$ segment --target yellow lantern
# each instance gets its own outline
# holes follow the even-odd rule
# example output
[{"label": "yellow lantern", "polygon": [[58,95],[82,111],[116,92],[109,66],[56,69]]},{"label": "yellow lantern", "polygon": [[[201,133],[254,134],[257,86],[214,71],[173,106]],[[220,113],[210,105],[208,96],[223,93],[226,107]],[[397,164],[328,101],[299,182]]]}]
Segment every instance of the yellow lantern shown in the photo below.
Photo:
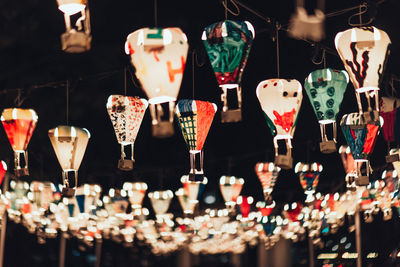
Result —
[{"label": "yellow lantern", "polygon": [[[91,46],[91,38],[90,20],[87,0],[57,0],[59,10],[64,13],[64,17],[66,28],[66,32],[61,35],[61,40],[62,50],[69,53],[79,53],[84,52],[90,50]],[[80,13],[80,17],[75,20],[75,26],[72,25],[71,20],[77,16],[75,15]]]},{"label": "yellow lantern", "polygon": [[[55,153],[63,171],[63,188],[62,193],[64,196],[71,197],[75,195],[75,189],[77,185],[78,171],[84,155],[90,136],[90,134],[88,130],[84,128],[80,128],[72,126],[60,126],[49,130],[48,134]],[[75,181],[75,186],[71,188],[69,181],[70,175]]]}]

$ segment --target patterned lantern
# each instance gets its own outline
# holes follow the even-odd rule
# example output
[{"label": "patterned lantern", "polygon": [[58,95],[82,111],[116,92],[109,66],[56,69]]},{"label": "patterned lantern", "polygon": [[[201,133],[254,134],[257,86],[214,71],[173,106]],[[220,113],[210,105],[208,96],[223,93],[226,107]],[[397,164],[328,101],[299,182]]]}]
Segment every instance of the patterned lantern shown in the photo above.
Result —
[{"label": "patterned lantern", "polygon": [[[119,169],[128,171],[133,169],[134,157],[134,144],[143,118],[148,105],[147,100],[129,96],[117,95],[112,95],[108,97],[107,106],[107,110],[111,120],[119,144],[121,144],[121,158],[118,163],[118,167]],[[131,159],[125,159],[125,146],[129,145],[131,146]]]},{"label": "patterned lantern", "polygon": [[[262,109],[266,117],[269,128],[273,137],[273,141],[275,149],[275,164],[284,169],[289,169],[293,167],[293,160],[291,154],[291,150],[292,146],[291,142],[295,129],[297,116],[301,106],[302,100],[302,86],[297,80],[291,79],[270,79],[261,82],[257,87],[256,93]],[[278,140],[284,140],[286,144],[286,154],[278,154]]]},{"label": "patterned lantern", "polygon": [[187,194],[186,194],[184,189],[183,188],[179,188],[175,193],[175,194],[177,197],[182,209],[185,215],[186,214],[193,214],[194,212],[194,210],[199,201],[197,200],[191,200]]},{"label": "patterned lantern", "polygon": [[226,205],[228,209],[232,210],[236,204],[237,198],[240,194],[241,191],[244,184],[244,179],[242,178],[238,178],[234,176],[221,176],[219,183],[220,186],[220,190]]},{"label": "patterned lantern", "polygon": [[[320,149],[322,153],[332,153],[336,151],[336,140],[337,136],[336,119],[344,94],[346,90],[349,78],[346,71],[340,71],[328,68],[322,69],[311,72],[305,80],[304,87],[320,125],[322,143],[320,143]],[[326,128],[328,124],[332,126],[333,133],[331,134],[332,140],[328,139]]]},{"label": "patterned lantern", "polygon": [[[374,27],[359,27],[346,30],[337,34],[335,38],[335,45],[338,52],[353,85],[355,89],[359,112],[364,114],[366,121],[373,120],[377,120],[379,115],[379,89],[382,77],[384,72],[387,59],[390,53],[391,42],[388,36],[385,32]],[[368,111],[363,110],[361,98],[361,93],[365,93],[366,98],[368,105]],[[376,109],[373,112],[373,104],[370,102],[373,101]]]},{"label": "patterned lantern", "polygon": [[[173,113],[175,102],[177,98],[183,76],[188,50],[188,43],[186,35],[178,28],[142,28],[128,35],[125,45],[125,52],[130,55],[132,64],[136,70],[136,75],[149,99],[153,130],[153,136],[162,138],[172,136],[174,132],[173,123]],[[165,102],[169,109],[167,111],[164,104]]]},{"label": "patterned lantern", "polygon": [[[380,101],[380,115],[383,119],[385,123],[382,127],[383,134],[389,148],[390,148],[392,142],[396,142],[398,144],[400,141],[400,99],[392,97],[382,97]],[[393,150],[389,150],[389,154],[386,158],[387,163],[391,162],[394,164],[400,164],[400,157],[399,153],[392,153],[395,151]],[[397,161],[399,163],[393,163]]]},{"label": "patterned lantern", "polygon": [[[356,185],[369,185],[369,180],[370,167],[369,165],[368,156],[372,153],[380,128],[383,124],[383,120],[381,116],[379,120],[366,122],[364,116],[359,113],[353,113],[349,114],[345,114],[342,119],[340,124],[345,138],[350,148],[351,152],[356,164],[357,170]],[[363,165],[365,165],[365,171],[361,172]]]},{"label": "patterned lantern", "polygon": [[[84,52],[90,50],[92,37],[91,36],[90,19],[90,15],[88,7],[88,0],[57,0],[59,10],[63,12],[65,21],[66,28],[66,32],[61,35],[61,40],[62,50],[69,53],[79,53]],[[76,19],[78,13],[80,17]],[[75,22],[75,25],[72,25],[72,22]]]},{"label": "patterned lantern", "polygon": [[169,207],[171,201],[173,197],[173,192],[170,190],[165,190],[163,191],[159,191],[149,192],[148,195],[149,198],[154,211],[157,217],[164,215],[165,215]]},{"label": "patterned lantern", "polygon": [[139,209],[142,207],[142,203],[148,188],[147,184],[143,182],[124,182],[123,186],[123,190],[124,190],[128,193],[129,201],[133,210],[135,209]]},{"label": "patterned lantern", "polygon": [[[217,106],[213,103],[204,101],[184,99],[179,101],[177,104],[175,112],[184,138],[188,147],[190,155],[190,161],[191,169],[189,175],[189,180],[194,181],[203,181],[204,176],[203,165],[203,147],[215,114],[217,110]],[[196,157],[199,157],[200,166],[196,167]]]},{"label": "patterned lantern", "polygon": [[[80,128],[72,126],[60,126],[49,130],[48,134],[55,153],[63,171],[63,189],[62,194],[67,197],[72,197],[75,193],[75,189],[78,183],[78,170],[82,161],[90,136],[90,134],[88,130],[84,128]],[[70,187],[69,176],[73,176],[75,183],[75,187]]]},{"label": "patterned lantern", "polygon": [[15,175],[19,177],[25,175],[29,175],[28,164],[28,157],[26,149],[28,145],[36,126],[38,119],[38,117],[35,111],[31,109],[9,108],[3,110],[1,117],[2,124],[6,133],[14,153]]},{"label": "patterned lantern", "polygon": [[280,171],[279,167],[275,166],[275,164],[271,162],[260,162],[255,165],[255,171],[262,185],[264,195],[265,199],[268,202],[272,202],[271,195],[272,192]]},{"label": "patterned lantern", "polygon": [[[226,20],[224,21],[215,23],[205,28],[202,35],[202,39],[204,44],[218,83],[222,91],[221,99],[223,103],[223,108],[221,112],[222,122],[234,122],[241,121],[242,116],[241,112],[242,100],[241,88],[240,84],[243,72],[246,65],[252,42],[255,37],[254,27],[247,21],[238,21]],[[228,103],[228,91],[236,93],[237,104],[232,109]]]},{"label": "patterned lantern", "polygon": [[208,180],[205,176],[203,180],[204,181],[198,182],[200,181],[193,181],[189,180],[189,176],[187,175],[185,175],[181,177],[181,182],[185,191],[185,194],[192,200],[199,200],[204,190],[207,183],[208,183]]},{"label": "patterned lantern", "polygon": [[319,181],[319,177],[323,169],[323,166],[319,163],[313,162],[315,163],[308,164],[300,162],[298,162],[295,167],[295,172],[298,176],[300,180],[300,183],[304,191],[307,196],[306,202],[310,202],[314,200],[312,195],[314,194]]}]

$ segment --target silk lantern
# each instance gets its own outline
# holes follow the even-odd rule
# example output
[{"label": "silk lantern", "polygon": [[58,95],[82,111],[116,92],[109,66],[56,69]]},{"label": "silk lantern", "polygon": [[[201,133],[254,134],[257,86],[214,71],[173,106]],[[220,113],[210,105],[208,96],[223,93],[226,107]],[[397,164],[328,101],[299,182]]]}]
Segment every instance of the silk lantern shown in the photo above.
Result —
[{"label": "silk lantern", "polygon": [[[62,50],[69,53],[79,53],[84,52],[90,50],[92,37],[91,37],[90,14],[88,7],[88,0],[57,0],[59,10],[64,13],[65,27],[66,25],[66,32],[61,35],[61,40]],[[74,21],[76,25],[72,25],[72,21]],[[76,19],[74,19],[78,16],[77,14],[81,15]]]},{"label": "silk lantern", "polygon": [[366,122],[364,116],[359,113],[352,113],[348,114],[345,114],[342,119],[340,124],[346,141],[349,146],[356,165],[357,176],[355,181],[356,185],[360,186],[369,185],[369,179],[370,169],[368,157],[373,151],[374,147],[380,128],[383,124],[383,120],[381,116],[379,120]]},{"label": "silk lantern", "polygon": [[[339,111],[349,79],[347,72],[342,70],[343,71],[336,70],[329,68],[321,69],[311,72],[305,80],[304,87],[317,118],[320,125],[321,137],[322,141],[320,144],[320,149],[322,153],[332,153],[336,151],[337,128],[336,125],[336,117]],[[332,132],[332,139],[329,140],[326,127],[331,124]]]},{"label": "silk lantern", "polygon": [[271,204],[272,200],[271,195],[272,192],[278,177],[279,173],[281,169],[273,163],[271,162],[260,162],[255,165],[255,171],[261,183],[263,190],[265,200],[267,204]]},{"label": "silk lantern", "polygon": [[[57,127],[48,131],[48,134],[55,153],[63,171],[62,173],[63,181],[63,187],[62,194],[67,197],[73,197],[75,194],[75,189],[78,184],[78,170],[81,164],[90,136],[88,129],[71,126],[57,126]],[[70,178],[74,179],[74,187],[70,187]]]},{"label": "silk lantern", "polygon": [[178,28],[142,28],[128,35],[125,45],[125,51],[131,58],[131,62],[135,69],[136,76],[142,85],[142,87],[148,97],[152,122],[152,132],[153,136],[162,138],[172,136],[174,133],[173,123],[175,102],[179,92],[184,72],[188,49],[188,41],[186,35]]},{"label": "silk lantern", "polygon": [[[206,27],[203,32],[202,39],[219,86],[222,90],[221,99],[223,103],[223,107],[221,113],[221,122],[234,122],[241,121],[242,117],[242,89],[240,84],[247,60],[255,34],[254,29],[251,23],[247,21],[238,21],[227,20],[215,23]],[[232,98],[237,100],[233,101],[229,101],[231,95],[235,95]]]},{"label": "silk lantern", "polygon": [[[372,26],[367,27],[362,27],[352,28],[338,33],[335,38],[335,46],[354,87],[358,105],[359,112],[364,114],[366,121],[379,119],[379,89],[388,57],[390,53],[391,42],[387,34],[383,31]],[[363,109],[361,94],[364,93],[368,106],[367,110]]]},{"label": "silk lantern", "polygon": [[1,119],[3,126],[12,148],[14,151],[14,165],[15,175],[19,177],[25,175],[29,175],[28,164],[28,160],[27,147],[29,143],[36,126],[38,119],[36,112],[32,109],[8,108],[3,110],[1,117]]},{"label": "silk lantern", "polygon": [[[275,159],[274,163],[282,169],[291,169],[293,166],[292,152],[291,154],[292,145],[291,138],[292,140],[296,125],[297,117],[302,101],[302,86],[296,79],[271,79],[260,82],[257,87],[256,93],[262,109],[264,113],[273,138],[273,142],[275,150]],[[284,140],[286,147],[286,153],[279,154],[278,140]]]},{"label": "silk lantern", "polygon": [[[189,149],[191,169],[189,173],[189,181],[203,181],[204,177],[203,162],[203,147],[213,120],[215,114],[217,110],[217,106],[213,103],[205,101],[185,99],[177,102],[175,114],[178,120],[178,123],[185,141]],[[199,164],[195,164],[197,160]]]},{"label": "silk lantern", "polygon": [[[147,100],[129,96],[117,95],[110,95],[108,99],[106,107],[112,123],[119,144],[121,144],[121,158],[118,163],[118,168],[122,170],[128,171],[133,169],[134,157],[134,144],[146,110],[148,105]],[[126,156],[125,151],[125,146],[131,146],[131,159],[125,159]]]}]

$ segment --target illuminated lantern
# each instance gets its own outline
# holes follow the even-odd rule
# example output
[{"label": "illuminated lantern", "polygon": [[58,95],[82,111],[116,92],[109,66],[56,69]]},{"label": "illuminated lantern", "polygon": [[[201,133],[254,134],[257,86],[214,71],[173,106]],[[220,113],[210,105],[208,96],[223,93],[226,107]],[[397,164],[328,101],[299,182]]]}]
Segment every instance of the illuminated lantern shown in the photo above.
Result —
[{"label": "illuminated lantern", "polygon": [[[91,38],[90,15],[87,0],[57,0],[59,10],[63,12],[65,21],[66,28],[66,32],[62,34],[61,39],[62,50],[69,53],[79,53],[84,52],[90,50],[92,37]],[[80,17],[78,19],[77,17],[79,13]],[[71,24],[75,21],[75,25]]]},{"label": "illuminated lantern", "polygon": [[170,190],[165,190],[163,191],[158,191],[150,192],[149,191],[148,196],[151,202],[151,204],[156,215],[158,217],[162,216],[166,214],[173,196],[173,192]]},{"label": "illuminated lantern", "polygon": [[85,184],[81,186],[80,186],[76,189],[76,193],[75,197],[80,213],[93,214],[95,214],[98,203],[102,190],[99,184]]},{"label": "illuminated lantern", "polygon": [[357,170],[355,162],[353,157],[351,153],[350,147],[346,145],[342,145],[339,149],[339,153],[343,164],[344,169],[346,173],[346,182],[347,188],[351,190],[355,189],[355,182],[357,175]]},{"label": "illuminated lantern", "polygon": [[397,194],[398,196],[399,184],[399,180],[398,175],[396,170],[384,170],[382,174],[382,178],[385,182],[385,189],[386,187],[391,196],[391,198],[394,198]]},{"label": "illuminated lantern", "polygon": [[237,199],[237,204],[239,205],[240,211],[241,214],[243,219],[247,219],[251,209],[251,205],[254,201],[253,197],[249,196],[238,196]]},{"label": "illuminated lantern", "polygon": [[136,71],[136,77],[141,83],[143,89],[147,95],[150,106],[150,112],[152,120],[152,130],[153,136],[162,138],[172,136],[174,133],[173,123],[174,115],[173,111],[180,88],[185,66],[188,50],[188,43],[186,35],[178,28],[142,28],[128,35],[125,45],[125,51],[131,58],[131,62]]},{"label": "illuminated lantern", "polygon": [[[349,79],[347,72],[342,70],[342,71],[327,68],[325,69],[321,69],[311,72],[305,80],[304,87],[317,118],[320,125],[321,137],[322,141],[320,144],[320,149],[322,153],[332,153],[336,151],[336,140],[337,136],[336,117],[343,99],[344,94],[346,90]],[[332,140],[329,140],[326,129],[327,125],[331,125],[332,131]]]},{"label": "illuminated lantern", "polygon": [[[352,113],[350,114],[345,114],[342,119],[340,124],[345,138],[349,146],[356,165],[357,173],[356,181],[356,185],[360,186],[369,184],[369,180],[370,168],[369,164],[368,157],[372,152],[380,129],[381,125],[383,125],[383,120],[381,117],[380,120],[366,122],[363,115],[361,115],[358,113]],[[366,168],[361,168],[364,166]]]},{"label": "illuminated lantern", "polygon": [[[385,32],[374,27],[357,27],[338,33],[335,38],[335,46],[355,89],[356,96],[360,113],[365,113],[364,115],[367,122],[370,120],[378,120],[379,114],[379,89],[382,77],[384,72],[387,59],[390,53],[391,42],[388,36]],[[365,93],[366,100],[368,104],[368,111],[363,110],[361,98],[361,93]]]},{"label": "illuminated lantern", "polygon": [[[389,148],[393,142],[399,143],[400,139],[400,115],[396,115],[400,112],[399,106],[400,108],[400,100],[392,97],[382,97],[380,101],[380,115],[383,119],[385,123],[382,127],[383,135],[387,143]],[[389,150],[389,154],[386,158],[386,161],[395,164],[394,162],[398,162],[400,165],[400,160],[398,150],[394,153],[395,150]]]},{"label": "illuminated lantern", "polygon": [[148,188],[147,184],[143,182],[124,182],[123,186],[123,190],[124,190],[128,193],[129,201],[131,205],[132,209],[139,209],[142,207],[142,203]]},{"label": "illuminated lantern", "polygon": [[22,176],[29,175],[28,164],[28,160],[27,147],[34,131],[38,120],[38,117],[35,111],[31,109],[8,108],[3,110],[1,117],[1,120],[6,133],[12,148],[14,151],[14,155],[15,175],[19,177]]},{"label": "illuminated lantern", "polygon": [[269,205],[267,205],[267,203],[263,201],[259,201],[256,203],[256,207],[261,214],[262,217],[271,215],[272,212],[276,205],[274,201]]},{"label": "illuminated lantern", "polygon": [[[107,102],[107,110],[111,120],[119,144],[121,144],[121,158],[118,163],[118,167],[119,169],[128,171],[133,169],[134,157],[134,144],[143,118],[148,105],[147,100],[129,96],[117,95],[110,95]],[[131,145],[131,159],[125,159],[125,146]]]},{"label": "illuminated lantern", "polygon": [[126,213],[126,211],[129,205],[129,201],[126,198],[126,191],[112,188],[109,191],[108,195],[103,196],[103,201],[105,208],[110,215],[121,214]]},{"label": "illuminated lantern", "polygon": [[1,165],[0,163],[0,186],[1,186],[4,179],[4,177],[7,171],[7,165],[4,161],[0,161]]},{"label": "illuminated lantern", "polygon": [[313,162],[315,163],[308,164],[300,162],[298,162],[295,167],[295,172],[298,176],[300,180],[300,183],[307,197],[306,202],[310,202],[314,200],[313,194],[314,194],[319,181],[319,177],[323,169],[323,166],[319,163]]},{"label": "illuminated lantern", "polygon": [[270,162],[260,162],[255,165],[255,171],[262,185],[264,195],[265,199],[268,202],[272,202],[271,195],[280,171],[280,168],[274,165],[274,163]]},{"label": "illuminated lantern", "polygon": [[[258,86],[257,85],[256,93],[262,109],[266,117],[269,128],[273,137],[273,141],[275,149],[275,164],[284,169],[291,169],[293,166],[293,161],[291,153],[292,144],[291,140],[295,131],[297,116],[301,106],[302,100],[302,86],[296,79],[270,79],[260,82]],[[279,154],[278,149],[278,140],[284,140],[286,145],[286,154]]]},{"label": "illuminated lantern", "polygon": [[185,175],[181,177],[181,182],[185,191],[185,194],[192,200],[200,200],[200,196],[201,196],[207,183],[208,183],[208,180],[205,176],[203,180],[204,181],[198,182],[200,181],[190,181],[188,175]]},{"label": "illuminated lantern", "polygon": [[[73,197],[75,194],[75,189],[78,183],[78,170],[80,166],[89,140],[90,134],[88,130],[84,128],[80,128],[72,126],[57,126],[57,127],[48,131],[48,134],[55,153],[63,171],[62,175],[63,177],[63,186],[62,194],[67,197]],[[74,187],[70,187],[70,178],[74,179],[75,182]]]},{"label": "illuminated lantern", "polygon": [[[183,137],[189,149],[191,169],[189,173],[189,181],[203,181],[204,176],[203,163],[203,147],[213,120],[215,114],[217,110],[217,106],[213,103],[204,101],[184,99],[179,101],[176,106],[176,111],[175,111]],[[196,166],[196,158],[198,157],[199,166]]]},{"label": "illuminated lantern", "polygon": [[232,210],[236,204],[237,198],[240,194],[241,191],[244,184],[244,179],[242,178],[238,178],[234,176],[221,176],[219,183],[220,187],[220,190],[226,205],[228,209],[232,211]]},{"label": "illuminated lantern", "polygon": [[32,202],[36,204],[36,207],[40,208],[41,207],[45,209],[47,209],[49,206],[54,200],[54,193],[56,192],[56,188],[54,184],[52,182],[46,181],[43,182],[39,181],[32,181],[30,184],[30,190],[32,194]]},{"label": "illuminated lantern", "polygon": [[[243,72],[246,65],[252,42],[255,37],[254,27],[247,21],[238,21],[227,20],[215,23],[205,28],[202,35],[203,44],[204,44],[218,83],[222,91],[221,99],[223,103],[223,108],[221,112],[221,118],[222,122],[234,122],[241,121],[242,117],[241,111],[242,101],[241,85],[240,85]],[[233,97],[236,101],[229,101],[231,95],[236,95]],[[229,102],[233,103],[230,108]]]},{"label": "illuminated lantern", "polygon": [[187,194],[186,194],[184,189],[183,188],[179,188],[175,193],[175,194],[177,197],[182,209],[185,215],[186,214],[193,214],[196,206],[199,201],[197,200],[191,200]]}]

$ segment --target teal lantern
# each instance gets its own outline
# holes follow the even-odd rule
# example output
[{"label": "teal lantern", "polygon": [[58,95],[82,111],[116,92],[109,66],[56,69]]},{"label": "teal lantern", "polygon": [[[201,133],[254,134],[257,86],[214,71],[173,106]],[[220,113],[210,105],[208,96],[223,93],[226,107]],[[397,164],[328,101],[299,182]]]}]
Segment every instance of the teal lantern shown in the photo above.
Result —
[{"label": "teal lantern", "polygon": [[234,122],[241,121],[241,107],[242,103],[241,88],[240,84],[243,71],[245,67],[255,33],[252,24],[247,21],[238,21],[226,20],[224,21],[215,23],[206,27],[203,32],[202,39],[218,83],[222,91],[221,99],[223,103],[223,108],[221,114],[221,118],[222,122]]},{"label": "teal lantern", "polygon": [[[311,72],[305,80],[304,87],[320,125],[321,137],[322,141],[320,144],[320,149],[322,153],[332,153],[336,151],[336,140],[337,136],[336,117],[339,111],[341,103],[349,81],[349,77],[346,71],[342,70],[341,71],[328,68],[321,69]],[[331,139],[330,141],[327,134],[327,125],[331,125],[332,130]]]}]

